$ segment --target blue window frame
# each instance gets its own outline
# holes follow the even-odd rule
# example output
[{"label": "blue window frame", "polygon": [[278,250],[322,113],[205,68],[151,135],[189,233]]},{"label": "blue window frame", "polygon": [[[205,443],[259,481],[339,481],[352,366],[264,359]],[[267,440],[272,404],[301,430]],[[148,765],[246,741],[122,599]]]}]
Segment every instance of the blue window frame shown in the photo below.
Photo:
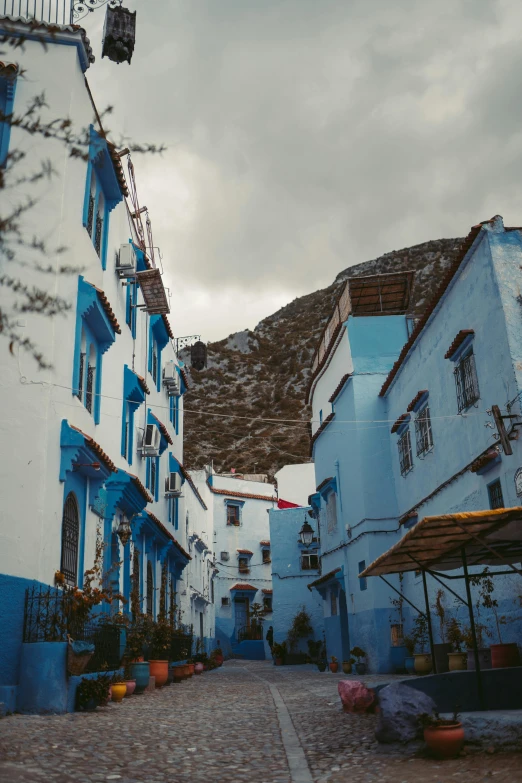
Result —
[{"label": "blue window frame", "polygon": [[174,427],[176,435],[179,435],[179,403],[180,397],[176,395],[169,398],[169,416],[170,420]]},{"label": "blue window frame", "polygon": [[492,510],[500,508],[504,508],[504,502],[502,488],[501,484],[500,479],[498,479],[487,485],[488,495],[490,507]]},{"label": "blue window frame", "polygon": [[11,130],[11,116],[13,112],[18,67],[14,65],[8,64],[1,69],[0,74],[0,167],[5,167],[9,150],[9,146]]},{"label": "blue window frame", "polygon": [[123,394],[122,428],[121,454],[131,466],[133,458],[134,434],[134,416],[137,409],[145,400],[145,390],[144,385],[137,374],[132,371],[127,365],[124,365]]},{"label": "blue window frame", "polygon": [[[365,591],[367,588],[367,578],[365,577],[359,577],[359,585],[360,591]],[[365,570],[366,567],[365,560],[358,562],[358,573],[360,573]]]},{"label": "blue window frame", "polygon": [[73,393],[93,416],[95,423],[98,424],[100,419],[100,404],[102,373],[102,357],[115,340],[116,329],[114,323],[110,320],[106,310],[106,306],[100,298],[98,290],[80,275],[78,284],[77,315],[75,337],[75,350],[72,387]]},{"label": "blue window frame", "polygon": [[136,339],[137,310],[138,298],[138,284],[133,281],[127,284],[126,289],[126,322],[130,329],[133,339]]},{"label": "blue window frame", "polygon": [[179,506],[177,497],[173,497],[169,499],[169,520],[173,525],[175,530],[178,530],[179,522]]},{"label": "blue window frame", "polygon": [[94,247],[101,261],[102,269],[106,268],[109,215],[112,210],[123,198],[120,185],[117,177],[106,140],[90,126],[90,142],[85,194],[83,212],[83,223],[92,241]]},{"label": "blue window frame", "polygon": [[160,315],[151,315],[149,325],[149,339],[148,368],[158,391],[161,389],[161,353],[163,349],[169,341],[169,335],[163,319]]},{"label": "blue window frame", "polygon": [[155,501],[158,501],[159,497],[160,457],[147,457],[146,476],[146,486],[149,490]]}]

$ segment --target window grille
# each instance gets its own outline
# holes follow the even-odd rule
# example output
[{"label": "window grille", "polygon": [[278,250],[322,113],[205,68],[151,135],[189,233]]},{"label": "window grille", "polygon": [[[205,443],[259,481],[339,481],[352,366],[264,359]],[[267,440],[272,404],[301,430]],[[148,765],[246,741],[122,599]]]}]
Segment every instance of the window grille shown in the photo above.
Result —
[{"label": "window grille", "polygon": [[499,479],[498,479],[487,486],[488,490],[490,509],[504,508],[504,502],[501,484]]},{"label": "window grille", "polygon": [[93,226],[94,218],[94,209],[95,199],[92,193],[89,196],[88,211],[87,222],[87,226],[86,226],[89,236],[92,237]]},{"label": "window grille", "polygon": [[336,616],[338,613],[337,597],[337,593],[333,591],[332,590],[330,594],[331,608],[331,616]]},{"label": "window grille", "polygon": [[95,374],[95,366],[89,364],[87,374],[87,382],[86,395],[85,406],[89,413],[92,413],[93,399],[94,380]]},{"label": "window grille", "polygon": [[65,501],[63,510],[62,529],[61,565],[60,570],[64,575],[66,583],[71,586],[75,586],[77,581],[77,568],[78,554],[79,532],[79,515],[77,502],[73,493],[69,493]]},{"label": "window grille", "polygon": [[158,368],[158,362],[157,347],[155,342],[152,349],[152,375],[153,379],[157,384],[158,378],[157,379]]},{"label": "window grille", "polygon": [[459,413],[473,405],[479,400],[479,389],[474,356],[472,349],[460,361],[455,368],[454,373],[456,388],[458,408]]},{"label": "window grille", "polygon": [[272,596],[264,596],[263,599],[263,607],[266,612],[272,612]]},{"label": "window grille", "polygon": [[221,602],[222,606],[229,606],[230,604],[230,598],[228,597],[222,597]]},{"label": "window grille", "polygon": [[240,512],[239,506],[232,505],[228,504],[227,507],[227,525],[231,525],[240,526],[240,516],[239,512]]},{"label": "window grille", "polygon": [[263,549],[262,552],[262,563],[267,564],[271,562],[271,554],[270,549]]},{"label": "window grille", "polygon": [[433,447],[433,440],[429,407],[427,404],[418,414],[415,420],[416,444],[417,456],[421,457],[429,452]]},{"label": "window grille", "polygon": [[[365,591],[367,588],[367,578],[365,577],[359,577],[359,583],[360,591]],[[358,562],[358,573],[362,573],[365,570],[366,566],[365,560]]]},{"label": "window grille", "polygon": [[98,256],[101,257],[101,248],[103,228],[103,217],[99,212],[96,216],[95,236],[94,243],[95,249]]},{"label": "window grille", "polygon": [[85,361],[86,357],[86,353],[80,353],[79,374],[78,387],[77,396],[81,401],[83,396],[84,373]]},{"label": "window grille", "polygon": [[150,487],[151,494],[154,498],[156,494],[157,476],[157,465],[156,458],[151,458],[150,475]]},{"label": "window grille", "polygon": [[318,563],[318,555],[309,553],[303,553],[301,557],[301,570],[317,570],[319,566]]},{"label": "window grille", "polygon": [[403,477],[413,469],[413,464],[410,432],[408,427],[404,432],[398,441],[398,445],[400,464],[400,472]]},{"label": "window grille", "polygon": [[154,589],[153,576],[152,566],[149,560],[147,566],[147,594],[146,598],[147,614],[152,617],[153,615],[153,593]]}]

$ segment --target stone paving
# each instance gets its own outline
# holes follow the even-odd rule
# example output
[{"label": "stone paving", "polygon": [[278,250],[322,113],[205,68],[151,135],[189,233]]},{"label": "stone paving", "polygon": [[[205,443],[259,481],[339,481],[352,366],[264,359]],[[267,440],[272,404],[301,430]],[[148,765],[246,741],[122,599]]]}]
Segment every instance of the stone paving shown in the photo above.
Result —
[{"label": "stone paving", "polygon": [[[143,696],[135,696],[91,713],[78,713],[61,716],[9,716],[0,722],[0,782],[5,783],[34,783],[41,780],[56,783],[87,783],[112,780],[118,783],[161,783],[183,781],[225,783],[349,783],[384,781],[388,783],[445,783],[458,780],[468,783],[522,781],[522,755],[473,753],[452,761],[440,762],[418,756],[413,758],[375,743],[373,736],[375,717],[343,714],[337,693],[337,680],[345,675],[322,674],[311,667],[274,667],[267,662],[229,661],[220,669]],[[283,699],[294,727],[280,723],[281,707],[276,708],[277,693]],[[291,768],[286,753],[293,737],[300,745],[301,768],[290,750]],[[371,683],[390,678],[368,677],[364,680]]]}]

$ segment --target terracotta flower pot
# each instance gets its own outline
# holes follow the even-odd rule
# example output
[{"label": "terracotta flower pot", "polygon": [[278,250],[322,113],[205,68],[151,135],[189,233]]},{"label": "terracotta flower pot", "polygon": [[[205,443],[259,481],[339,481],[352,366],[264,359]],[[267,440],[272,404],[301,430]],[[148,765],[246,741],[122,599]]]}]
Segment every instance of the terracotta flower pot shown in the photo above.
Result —
[{"label": "terracotta flower pot", "polygon": [[196,663],[195,666],[195,674],[197,675],[201,675],[203,672],[204,668],[202,663]]},{"label": "terracotta flower pot", "polygon": [[275,657],[274,661],[276,666],[282,666],[283,664],[283,659],[279,657]]},{"label": "terracotta flower pot", "polygon": [[344,673],[348,675],[352,673],[352,665],[351,663],[347,661],[343,661],[342,664],[342,668]]},{"label": "terracotta flower pot", "polygon": [[330,671],[333,673],[337,673],[338,669],[338,662],[330,662],[329,665]]},{"label": "terracotta flower pot", "polygon": [[190,664],[184,664],[183,667],[183,673],[184,679],[189,679],[191,675],[191,673]]},{"label": "terracotta flower pot", "polygon": [[164,686],[166,682],[168,677],[168,660],[149,660],[150,670],[150,676],[155,678],[155,684],[156,688]]},{"label": "terracotta flower pot", "polygon": [[444,759],[455,758],[459,753],[464,743],[464,730],[461,723],[457,723],[449,726],[438,726],[428,727],[424,729],[424,738],[430,750],[439,758]]},{"label": "terracotta flower pot", "polygon": [[420,653],[422,654],[414,654],[415,664],[415,672],[421,675],[428,674],[432,669],[432,659],[430,654]]},{"label": "terracotta flower pot", "polygon": [[503,644],[495,644],[490,646],[492,661],[492,668],[500,668],[511,667],[520,665],[520,659],[518,647],[517,643],[505,643]]},{"label": "terracotta flower pot", "polygon": [[224,660],[224,656],[220,655],[216,655],[215,658],[215,660],[218,666],[220,666],[223,664]]},{"label": "terracotta flower pot", "polygon": [[454,671],[465,670],[467,669],[467,653],[459,652],[451,652],[453,653],[448,653],[449,669],[450,672]]},{"label": "terracotta flower pot", "polygon": [[133,680],[127,680],[126,683],[127,688],[126,692],[125,697],[127,697],[131,696],[134,692],[136,688],[136,681],[135,679]]},{"label": "terracotta flower pot", "polygon": [[183,667],[178,665],[179,666],[176,666],[172,667],[173,678],[173,682],[177,684],[181,683],[183,679]]},{"label": "terracotta flower pot", "polygon": [[194,675],[195,671],[195,664],[191,663],[193,664],[187,664],[189,669],[189,676],[191,677]]},{"label": "terracotta flower pot", "polygon": [[113,683],[111,687],[111,696],[113,702],[121,703],[126,694],[127,690],[127,686],[125,682],[120,683]]}]

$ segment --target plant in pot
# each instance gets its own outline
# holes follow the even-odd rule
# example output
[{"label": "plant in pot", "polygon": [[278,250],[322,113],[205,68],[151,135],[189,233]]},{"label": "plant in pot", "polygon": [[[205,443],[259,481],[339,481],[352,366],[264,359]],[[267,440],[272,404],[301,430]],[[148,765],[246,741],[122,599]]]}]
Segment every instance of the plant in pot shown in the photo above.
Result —
[{"label": "plant in pot", "polygon": [[165,617],[160,617],[157,622],[153,622],[150,638],[149,656],[150,672],[150,676],[155,676],[155,683],[156,687],[162,687],[167,682],[168,676],[169,655],[172,639],[172,629],[170,624]]},{"label": "plant in pot", "polygon": [[362,659],[366,658],[366,652],[360,647],[356,646],[350,651],[350,655],[356,659],[356,663],[355,666],[357,674],[362,675],[367,674],[367,665]]},{"label": "plant in pot", "polygon": [[444,601],[445,593],[441,587],[437,592],[435,601],[432,607],[434,613],[438,620],[440,642],[433,645],[434,649],[436,668],[437,673],[447,672],[449,668],[448,656],[452,651],[450,640],[447,637],[447,627],[448,623],[447,619],[446,608]]},{"label": "plant in pot", "polygon": [[214,651],[215,655],[215,659],[218,666],[222,666],[224,659],[223,652],[221,647],[216,647]]},{"label": "plant in pot", "polygon": [[329,668],[332,673],[337,673],[338,669],[338,660],[335,656],[331,656],[330,662],[329,664]]},{"label": "plant in pot", "polygon": [[[491,655],[491,651],[489,647],[485,646],[485,637],[491,637],[491,633],[488,627],[479,621],[475,621],[475,631],[480,670],[492,668]],[[467,670],[475,670],[475,658],[473,646],[473,637],[470,625],[462,627],[462,638],[467,657]]]},{"label": "plant in pot", "polygon": [[405,661],[407,653],[403,635],[404,623],[404,600],[403,589],[404,575],[401,571],[399,574],[399,592],[398,597],[390,598],[390,602],[394,610],[394,612],[390,618],[390,635],[391,639],[390,658],[392,669],[397,672],[405,670]]},{"label": "plant in pot", "polygon": [[[302,662],[302,655],[296,656],[296,649],[301,641],[306,639],[313,634],[313,630],[311,622],[311,618],[304,605],[301,610],[297,612],[293,619],[292,624],[287,635],[287,640],[290,654],[287,657],[287,663],[298,663]],[[295,661],[290,659],[295,655]]]},{"label": "plant in pot", "polygon": [[130,663],[125,657],[123,661],[124,672],[124,676],[123,678],[126,685],[126,692],[125,696],[129,697],[135,692],[136,686],[136,679],[132,677],[132,671]]},{"label": "plant in pot", "polygon": [[76,692],[76,709],[79,711],[93,711],[99,706],[107,703],[109,696],[110,678],[105,675],[101,675],[95,678],[83,677],[78,686]]},{"label": "plant in pot", "polygon": [[275,664],[276,666],[280,666],[284,664],[287,653],[287,642],[285,641],[279,644],[279,643],[274,642],[273,647],[273,652]]},{"label": "plant in pot", "polygon": [[412,637],[415,644],[414,649],[418,652],[414,652],[415,666],[415,672],[420,675],[428,674],[432,669],[432,659],[431,654],[427,653],[428,643],[428,625],[426,613],[418,613],[414,620],[413,625]]},{"label": "plant in pot", "polygon": [[351,657],[348,661],[343,660],[342,665],[342,669],[345,674],[352,674],[352,668],[355,663],[355,659]]},{"label": "plant in pot", "polygon": [[413,635],[410,636],[406,635],[403,638],[404,643],[407,653],[405,660],[405,667],[408,674],[415,674],[415,660],[414,656],[415,642]]},{"label": "plant in pot", "polygon": [[308,639],[307,643],[309,656],[312,663],[317,663],[320,657],[323,641],[319,640]]},{"label": "plant in pot", "polygon": [[467,653],[463,652],[464,639],[459,621],[456,617],[452,617],[448,624],[447,635],[448,642],[451,644],[452,652],[448,653],[449,671],[463,670],[467,668]]},{"label": "plant in pot", "polygon": [[117,703],[121,703],[126,695],[127,691],[127,686],[124,677],[118,671],[113,677],[111,681],[110,690],[111,697],[112,701]]},{"label": "plant in pot", "polygon": [[499,614],[498,602],[494,596],[494,582],[487,566],[483,573],[477,576],[473,577],[471,581],[479,586],[479,603],[487,610],[491,611],[494,616],[498,639],[498,643],[490,645],[492,668],[502,668],[519,665],[520,661],[518,646],[516,643],[504,643],[502,637],[501,626],[507,624],[508,618],[504,615]]},{"label": "plant in pot", "polygon": [[464,743],[464,732],[457,710],[455,710],[451,719],[444,719],[436,712],[433,714],[424,713],[419,716],[419,721],[424,731],[424,738],[431,752],[437,757],[443,759],[455,758],[460,752]]},{"label": "plant in pot", "polygon": [[149,685],[150,673],[150,665],[148,661],[144,661],[143,658],[145,648],[149,643],[152,630],[153,620],[149,615],[138,613],[134,615],[126,635],[126,644],[125,657],[128,662],[130,678],[136,681],[135,694],[142,694]]}]

